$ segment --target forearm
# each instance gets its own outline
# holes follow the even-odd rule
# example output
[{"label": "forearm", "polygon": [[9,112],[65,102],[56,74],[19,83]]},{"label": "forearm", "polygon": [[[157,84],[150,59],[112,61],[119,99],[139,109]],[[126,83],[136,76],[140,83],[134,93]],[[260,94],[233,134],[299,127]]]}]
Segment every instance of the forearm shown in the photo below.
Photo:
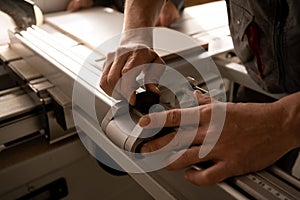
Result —
[{"label": "forearm", "polygon": [[286,130],[288,135],[290,135],[293,140],[294,138],[293,145],[296,147],[300,147],[300,134],[299,130],[300,120],[300,91],[296,93],[292,94],[285,97],[276,102],[279,106],[282,106],[283,112],[282,112],[284,116],[283,119],[283,130]]},{"label": "forearm", "polygon": [[165,0],[157,0],[153,1],[147,0],[127,0],[125,4],[125,8],[124,15],[125,13],[124,25],[123,29],[125,31],[136,28],[147,27],[154,27],[156,23],[160,13],[160,11],[162,7],[165,2]]}]

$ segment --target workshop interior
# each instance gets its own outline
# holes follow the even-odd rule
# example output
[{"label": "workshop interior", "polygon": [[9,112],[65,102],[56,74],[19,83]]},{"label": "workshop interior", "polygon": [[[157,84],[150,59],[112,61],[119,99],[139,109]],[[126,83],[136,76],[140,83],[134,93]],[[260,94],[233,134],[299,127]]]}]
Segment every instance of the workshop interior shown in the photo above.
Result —
[{"label": "workshop interior", "polygon": [[[141,116],[148,113],[149,108],[154,104],[159,104],[166,109],[178,108],[178,99],[184,99],[185,93],[192,94],[195,89],[205,93],[217,100],[230,102],[234,100],[238,86],[244,86],[268,98],[281,99],[285,94],[275,94],[266,92],[251,78],[235,52],[229,30],[226,1],[186,0],[180,18],[167,28],[158,28],[154,42],[158,46],[166,46],[170,51],[157,51],[168,66],[184,77],[184,82],[177,81],[180,86],[171,91],[161,85],[161,96],[146,93],[142,87],[137,90],[137,105],[131,108],[119,102],[111,108],[114,100],[103,92],[93,81],[99,81],[107,54],[111,49],[107,41],[122,33],[124,14],[110,7],[96,6],[73,12],[65,11],[70,0],[41,0],[25,1],[32,6],[22,8],[18,5],[22,0],[0,0],[0,170],[0,200],[19,199],[203,199],[300,199],[300,156],[299,149],[295,149],[287,154],[272,166],[260,171],[230,178],[211,186],[195,186],[184,179],[184,170],[174,171],[159,169],[142,173],[124,172],[109,167],[98,160],[92,151],[100,147],[100,154],[108,157],[115,164],[122,167],[124,163],[130,163],[131,157],[122,151],[138,152],[144,142],[152,138],[137,138],[127,133],[135,130],[135,123],[123,129],[118,128],[117,118],[127,124],[128,114],[136,124]],[[192,64],[203,62],[214,64],[218,72],[205,68],[206,78],[196,74]],[[95,113],[91,113],[83,104],[74,102],[74,98],[91,96],[94,104]],[[172,37],[172,33],[193,42],[174,45],[178,41]],[[192,102],[183,102],[189,107]],[[188,85],[188,91],[181,89]],[[33,3],[36,8],[32,11]],[[218,76],[222,77],[221,83]]]}]

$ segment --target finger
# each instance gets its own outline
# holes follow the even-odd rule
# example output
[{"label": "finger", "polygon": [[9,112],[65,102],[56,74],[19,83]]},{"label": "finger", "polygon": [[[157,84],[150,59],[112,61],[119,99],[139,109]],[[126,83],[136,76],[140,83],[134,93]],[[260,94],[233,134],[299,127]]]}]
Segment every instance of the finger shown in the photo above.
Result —
[{"label": "finger", "polygon": [[136,82],[136,77],[140,74],[140,70],[137,68],[138,69],[133,69],[122,76],[120,84],[120,93],[121,93],[123,97],[125,97],[130,104],[131,105],[135,105],[136,95],[136,89],[138,89],[139,85],[137,81]]},{"label": "finger", "polygon": [[[138,85],[136,81],[136,77],[146,68],[151,65],[152,65],[153,58],[154,58],[156,54],[151,50],[149,48],[145,48],[137,47],[129,57],[127,61],[121,71],[121,76],[123,76],[122,80],[121,93],[124,95],[126,99],[129,99],[129,103],[133,105],[135,104],[136,96],[135,91],[138,87]],[[158,89],[155,90],[152,86],[150,90],[157,93]]]},{"label": "finger", "polygon": [[173,132],[166,135],[150,141],[142,146],[141,151],[142,153],[146,153],[153,152],[158,150],[169,151],[186,149],[190,147],[192,145],[197,145],[201,144],[205,137],[205,131],[202,131],[201,128],[193,128],[195,129],[185,130],[180,129],[176,132]]},{"label": "finger", "polygon": [[231,176],[232,176],[228,168],[227,169],[224,162],[218,162],[206,169],[201,170],[197,170],[191,169],[186,171],[185,174],[185,178],[192,183],[196,185],[212,185],[218,183]]},{"label": "finger", "polygon": [[[164,147],[170,143],[174,138],[176,135],[175,131],[159,138],[151,141],[145,144],[141,147],[141,153],[148,153],[156,151]],[[171,150],[173,149],[169,149],[167,150]]]},{"label": "finger", "polygon": [[108,84],[110,88],[114,89],[115,86],[119,80],[122,75],[121,73],[122,69],[126,64],[128,58],[128,54],[124,54],[120,56],[115,56],[115,57],[110,69],[109,70],[107,77],[107,84]]},{"label": "finger", "polygon": [[155,59],[156,54],[151,49],[144,47],[137,46],[132,52],[130,61],[126,63],[126,65],[122,70],[122,74],[124,74],[136,67],[139,66],[152,63]]},{"label": "finger", "polygon": [[100,86],[104,91],[105,92],[109,95],[111,96],[112,94],[112,88],[110,88],[109,83],[108,85],[107,79],[110,69],[111,68],[114,56],[114,54],[113,53],[109,53],[107,56],[106,60],[103,65],[103,71],[101,76],[100,85]]},{"label": "finger", "polygon": [[146,67],[148,68],[144,70],[145,77],[144,78],[144,82],[146,89],[147,90],[148,90],[155,93],[160,94],[160,92],[157,86],[161,77],[165,70],[165,64],[163,60],[158,56],[156,54],[156,58],[153,60],[153,64],[152,64]]},{"label": "finger", "polygon": [[139,123],[141,127],[149,128],[170,127],[175,127],[180,126],[191,125],[198,126],[200,121],[200,115],[198,107],[193,107],[191,108],[179,109],[175,109],[162,112],[152,113],[148,115],[146,115],[140,118]]},{"label": "finger", "polygon": [[115,54],[117,53],[113,52],[109,52],[106,57],[105,61],[103,65],[102,70],[104,74],[108,74],[109,71],[115,59]]},{"label": "finger", "polygon": [[157,84],[152,83],[150,84],[145,84],[146,91],[147,90],[157,94],[160,94],[160,91],[158,87],[157,88]]},{"label": "finger", "polygon": [[166,167],[167,170],[176,170],[185,168],[198,163],[208,161],[213,159],[213,158],[212,154],[210,154],[205,157],[200,159],[199,156],[199,152],[201,147],[192,147],[186,150],[183,150],[168,158],[168,162],[171,164]]},{"label": "finger", "polygon": [[145,64],[143,64],[143,62],[147,62],[147,60],[141,60],[142,56],[137,55],[137,53],[133,53],[135,54],[130,55],[121,72],[122,80],[121,85],[121,89],[120,93],[127,99],[130,104],[131,105],[135,105],[136,97],[136,89],[138,89],[139,85],[136,79],[139,75],[143,69]]},{"label": "finger", "polygon": [[194,95],[199,105],[203,105],[212,103],[211,102],[211,98],[210,97],[203,94],[198,90],[195,90],[194,93]]}]

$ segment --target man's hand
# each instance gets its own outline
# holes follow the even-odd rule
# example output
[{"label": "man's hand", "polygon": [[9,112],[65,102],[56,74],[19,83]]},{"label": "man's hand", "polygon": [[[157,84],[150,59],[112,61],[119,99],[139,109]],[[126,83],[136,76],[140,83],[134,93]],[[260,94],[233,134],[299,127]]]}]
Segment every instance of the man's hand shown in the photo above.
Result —
[{"label": "man's hand", "polygon": [[71,0],[68,5],[67,7],[67,11],[72,12],[74,12],[84,8],[89,8],[93,6],[93,0]]},{"label": "man's hand", "polygon": [[[199,158],[199,152],[201,147],[206,147],[202,145],[207,134],[214,134],[216,130],[214,130],[214,124],[210,124],[211,120],[212,106],[210,98],[197,91],[195,95],[200,106],[194,108],[171,110],[164,113],[153,113],[141,118],[139,123],[142,127],[149,128],[153,128],[161,124],[157,120],[167,115],[165,125],[167,127],[174,127],[186,125],[192,125],[191,122],[182,122],[186,124],[180,124],[181,115],[188,115],[192,121],[195,112],[199,112],[200,118],[199,127],[197,127],[197,134],[193,141],[193,146],[185,150],[178,152],[181,156],[166,168],[172,170],[182,169],[205,161],[209,161],[213,164],[206,169],[200,170],[188,169],[185,174],[186,179],[197,185],[208,185],[217,183],[229,177],[244,174],[250,172],[261,170],[271,165],[286,153],[299,145],[299,140],[295,140],[295,134],[291,134],[288,130],[289,126],[286,119],[290,120],[287,113],[280,102],[261,104],[242,104],[214,102],[216,107],[226,105],[226,119],[220,137],[210,153],[203,158]],[[180,138],[175,132],[170,134],[149,142],[142,147],[142,153],[152,152],[162,148],[172,140],[176,140],[175,144],[185,146],[184,142],[186,138]],[[188,137],[188,130],[185,136],[183,137]],[[173,149],[179,149],[179,146]]]},{"label": "man's hand", "polygon": [[[131,105],[135,104],[135,91],[137,87],[136,77],[141,73],[145,74],[144,75],[145,89],[157,93],[159,93],[157,86],[160,77],[164,70],[163,66],[164,62],[154,51],[145,45],[139,44],[131,44],[133,45],[121,46],[119,47],[116,52],[109,53],[105,62],[104,66],[104,70],[100,82],[100,86],[107,94],[111,96],[115,94],[120,95],[128,100]],[[118,98],[118,96],[114,98]]]},{"label": "man's hand", "polygon": [[178,10],[174,4],[170,1],[169,1],[165,3],[160,13],[159,18],[157,24],[157,26],[162,26],[167,27],[169,26],[173,23],[178,19],[179,19],[180,15]]}]

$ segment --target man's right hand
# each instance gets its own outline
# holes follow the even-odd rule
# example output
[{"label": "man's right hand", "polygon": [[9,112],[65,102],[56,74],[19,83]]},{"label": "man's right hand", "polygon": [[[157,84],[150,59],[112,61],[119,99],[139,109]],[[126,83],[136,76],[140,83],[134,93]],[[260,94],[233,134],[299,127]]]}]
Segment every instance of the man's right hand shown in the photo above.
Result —
[{"label": "man's right hand", "polygon": [[125,4],[123,34],[120,42],[121,46],[114,52],[108,54],[104,65],[104,69],[99,86],[109,95],[115,97],[115,91],[117,91],[117,100],[119,94],[127,99],[130,104],[134,106],[136,97],[135,92],[137,85],[136,77],[142,72],[144,75],[144,82],[146,90],[149,90],[156,93],[159,93],[157,86],[158,81],[164,70],[163,64],[164,64],[163,60],[150,48],[152,44],[152,29],[149,27],[154,27],[159,15],[161,9],[164,4],[164,0],[149,1],[139,0],[127,0]]},{"label": "man's right hand", "polygon": [[100,83],[100,87],[109,95],[115,98],[120,98],[120,95],[128,100],[131,105],[134,105],[136,97],[135,95],[135,91],[138,87],[136,77],[143,72],[144,76],[145,89],[157,93],[159,93],[157,86],[160,77],[163,73],[164,69],[164,62],[152,49],[145,45],[141,44],[130,44],[121,46],[114,52],[109,53],[104,64],[104,68]]}]

